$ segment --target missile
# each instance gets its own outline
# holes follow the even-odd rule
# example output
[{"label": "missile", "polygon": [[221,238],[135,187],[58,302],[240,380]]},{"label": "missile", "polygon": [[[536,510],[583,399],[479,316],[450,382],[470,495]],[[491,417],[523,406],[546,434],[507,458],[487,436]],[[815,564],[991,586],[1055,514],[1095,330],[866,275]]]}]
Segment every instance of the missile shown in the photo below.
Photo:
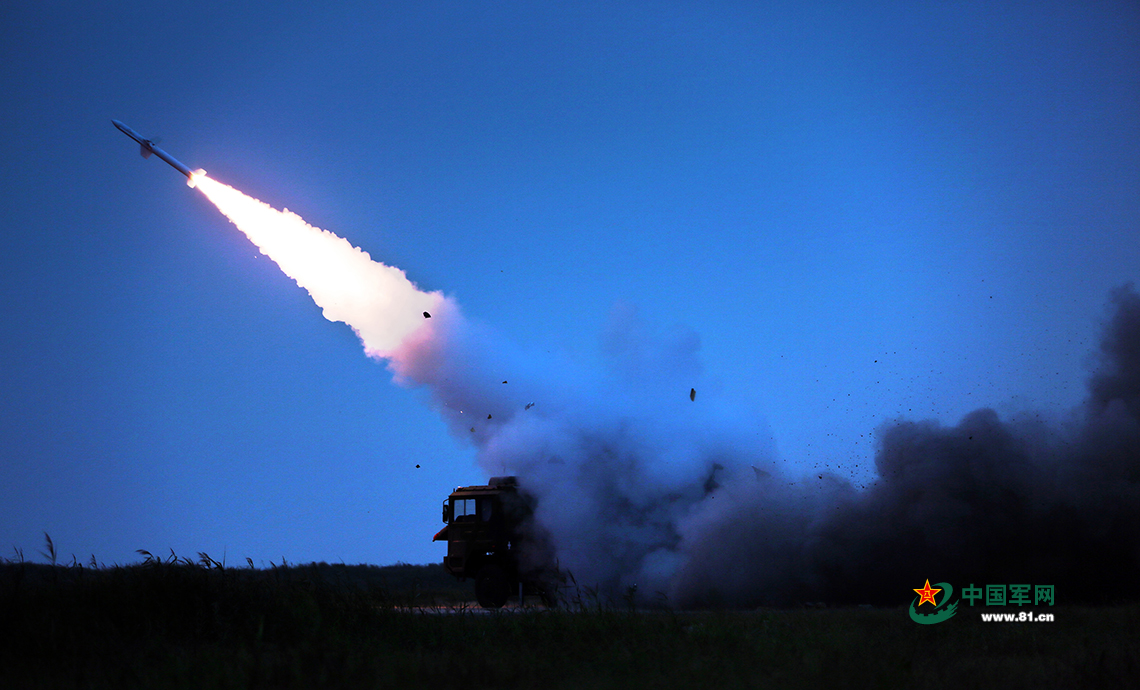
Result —
[{"label": "missile", "polygon": [[153,141],[144,138],[129,127],[117,120],[111,120],[115,127],[139,144],[141,148],[140,153],[145,159],[154,154],[188,178],[187,183],[192,188],[196,185],[195,176],[207,174],[204,170],[191,171],[188,167],[157,146]]}]

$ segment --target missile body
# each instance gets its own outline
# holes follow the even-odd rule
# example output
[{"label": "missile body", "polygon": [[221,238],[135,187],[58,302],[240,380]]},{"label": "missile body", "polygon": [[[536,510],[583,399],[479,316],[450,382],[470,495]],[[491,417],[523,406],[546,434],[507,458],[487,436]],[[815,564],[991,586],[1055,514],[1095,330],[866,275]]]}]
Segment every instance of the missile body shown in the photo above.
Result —
[{"label": "missile body", "polygon": [[161,149],[150,140],[144,138],[129,127],[117,120],[112,120],[113,125],[140,145],[140,153],[145,159],[154,154],[187,177],[187,184],[191,187],[195,187],[195,176],[206,174],[204,170],[191,171],[188,167]]}]

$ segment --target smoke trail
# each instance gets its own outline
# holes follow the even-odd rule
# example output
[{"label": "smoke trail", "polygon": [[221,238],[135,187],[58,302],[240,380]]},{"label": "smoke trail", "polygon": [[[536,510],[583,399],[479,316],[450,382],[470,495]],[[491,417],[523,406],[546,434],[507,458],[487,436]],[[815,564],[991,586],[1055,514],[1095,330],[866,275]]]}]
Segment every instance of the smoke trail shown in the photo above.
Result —
[{"label": "smoke trail", "polygon": [[528,352],[463,317],[455,303],[438,292],[420,292],[400,270],[379,263],[341,238],[310,226],[289,211],[278,211],[208,178],[199,179],[199,188],[269,257],[311,294],[328,319],[345,322],[358,333],[369,356],[386,359],[398,382],[426,386],[452,432],[471,441],[487,474],[516,474],[538,501],[536,522],[550,534],[559,562],[580,581],[617,595],[635,584],[647,600],[661,591],[676,605],[747,605],[815,601],[899,603],[927,577],[953,582],[1054,584],[1067,600],[1111,598],[1118,583],[1140,575],[1140,298],[1130,286],[1113,292],[1114,309],[1101,346],[1101,367],[1089,382],[1089,398],[1067,427],[1053,429],[1029,417],[1003,421],[991,409],[976,410],[951,427],[932,421],[894,421],[877,429],[876,480],[863,492],[838,476],[788,477],[777,468],[758,421],[741,416],[719,396],[698,365],[699,338],[689,331],[657,332],[628,307],[618,306],[602,341],[606,367],[598,371],[545,353]]},{"label": "smoke trail", "polygon": [[611,369],[597,373],[560,359],[521,350],[484,327],[465,320],[453,300],[419,290],[397,269],[372,261],[368,254],[329,232],[310,226],[295,214],[275,209],[202,175],[197,187],[257,246],[313,297],[328,319],[349,324],[360,337],[369,356],[385,358],[399,383],[429,386],[437,409],[453,431],[476,446],[480,463],[489,474],[516,473],[538,500],[537,523],[552,535],[560,563],[584,582],[600,584],[610,592],[640,582],[644,591],[666,590],[680,562],[680,525],[697,504],[711,497],[717,483],[735,475],[753,474],[749,465],[771,469],[768,450],[711,395],[702,394],[702,406],[692,405],[691,385],[702,386],[697,354],[700,339],[685,330],[660,337],[625,306],[617,309],[605,341]]}]

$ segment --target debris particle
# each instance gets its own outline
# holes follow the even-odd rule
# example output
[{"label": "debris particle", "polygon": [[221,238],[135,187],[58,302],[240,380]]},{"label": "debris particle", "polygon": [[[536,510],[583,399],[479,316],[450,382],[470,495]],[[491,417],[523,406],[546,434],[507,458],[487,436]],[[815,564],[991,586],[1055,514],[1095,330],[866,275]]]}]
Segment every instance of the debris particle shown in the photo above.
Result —
[{"label": "debris particle", "polygon": [[423,315],[425,319],[430,319],[431,317],[430,313],[424,310]]},{"label": "debris particle", "polygon": [[690,395],[690,399],[691,401],[695,401],[695,388],[691,388]]},{"label": "debris particle", "polygon": [[488,414],[487,418],[488,420],[492,419],[492,415],[490,414]]},{"label": "debris particle", "polygon": [[472,426],[469,431],[473,433],[475,430],[474,426],[473,428]]},{"label": "debris particle", "polygon": [[528,410],[536,404],[533,402],[531,402],[526,405],[524,409],[527,410]]},{"label": "debris particle", "polygon": [[419,466],[421,465],[417,464],[415,466],[417,469],[421,467]]},{"label": "debris particle", "polygon": [[503,384],[507,384],[508,383],[507,380],[502,381]]}]

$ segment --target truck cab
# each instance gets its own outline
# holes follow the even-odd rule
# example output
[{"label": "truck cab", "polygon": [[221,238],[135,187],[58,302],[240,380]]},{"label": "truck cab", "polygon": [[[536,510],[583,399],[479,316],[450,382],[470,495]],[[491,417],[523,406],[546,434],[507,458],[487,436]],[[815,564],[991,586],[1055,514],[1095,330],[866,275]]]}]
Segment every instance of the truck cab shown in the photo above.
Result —
[{"label": "truck cab", "polygon": [[445,527],[434,536],[433,541],[447,541],[447,552],[443,564],[447,571],[461,580],[475,579],[476,598],[483,608],[500,608],[511,595],[539,594],[547,601],[549,588],[543,584],[543,574],[548,568],[534,566],[540,561],[537,546],[540,541],[533,538],[532,512],[534,502],[520,490],[516,477],[492,477],[487,484],[456,488],[443,503],[442,516]]}]

